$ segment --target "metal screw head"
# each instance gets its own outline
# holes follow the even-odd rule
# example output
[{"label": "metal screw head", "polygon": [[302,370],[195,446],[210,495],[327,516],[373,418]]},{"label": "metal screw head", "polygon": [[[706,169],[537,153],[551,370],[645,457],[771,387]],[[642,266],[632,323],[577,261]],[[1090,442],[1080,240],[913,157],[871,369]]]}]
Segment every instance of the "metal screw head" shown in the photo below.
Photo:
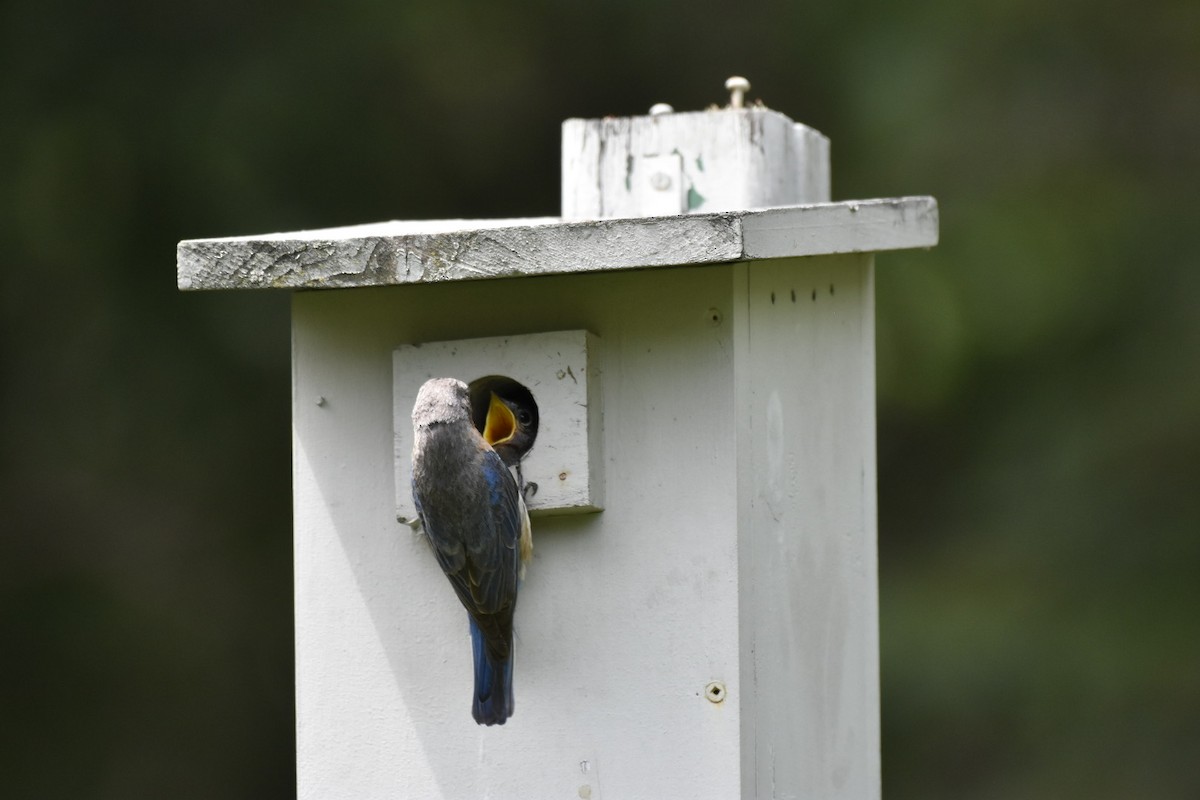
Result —
[{"label": "metal screw head", "polygon": [[724,684],[719,681],[713,681],[708,684],[705,689],[705,695],[708,700],[715,704],[719,704],[725,699],[726,691]]},{"label": "metal screw head", "polygon": [[665,103],[655,103],[649,110],[649,114],[652,116],[657,116],[659,115],[673,113],[674,111],[673,107],[669,104]]},{"label": "metal screw head", "polygon": [[734,109],[741,109],[745,107],[744,97],[750,88],[750,82],[746,78],[739,76],[731,76],[725,83],[725,88],[731,93],[730,102],[730,107]]}]

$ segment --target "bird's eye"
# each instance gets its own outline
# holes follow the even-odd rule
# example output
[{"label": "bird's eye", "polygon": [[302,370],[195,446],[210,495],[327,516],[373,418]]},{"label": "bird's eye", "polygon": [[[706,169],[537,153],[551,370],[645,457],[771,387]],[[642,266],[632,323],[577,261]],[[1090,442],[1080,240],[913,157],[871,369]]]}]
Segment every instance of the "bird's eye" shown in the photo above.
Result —
[{"label": "bird's eye", "polygon": [[518,422],[523,426],[528,425],[532,422],[532,414],[527,410],[520,410],[517,415]]}]

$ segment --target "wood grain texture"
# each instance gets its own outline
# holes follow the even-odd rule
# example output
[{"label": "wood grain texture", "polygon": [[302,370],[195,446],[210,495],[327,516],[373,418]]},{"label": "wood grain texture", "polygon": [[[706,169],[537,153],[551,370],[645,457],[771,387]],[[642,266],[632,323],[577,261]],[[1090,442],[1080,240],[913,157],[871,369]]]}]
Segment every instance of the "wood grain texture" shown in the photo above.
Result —
[{"label": "wood grain texture", "polygon": [[937,241],[937,203],[932,197],[905,198],[812,204],[748,211],[566,222],[551,218],[526,220],[392,222],[300,233],[182,241],[177,248],[178,281],[180,289],[339,288],[428,283],[723,263],[748,259],[832,254],[933,246]]}]

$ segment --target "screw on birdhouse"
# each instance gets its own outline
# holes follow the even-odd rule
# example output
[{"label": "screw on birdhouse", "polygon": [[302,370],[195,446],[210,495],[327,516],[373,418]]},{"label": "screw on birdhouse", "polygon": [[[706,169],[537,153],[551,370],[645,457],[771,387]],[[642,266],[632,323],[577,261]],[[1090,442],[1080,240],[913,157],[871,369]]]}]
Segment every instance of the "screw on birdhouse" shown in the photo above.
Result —
[{"label": "screw on birdhouse", "polygon": [[674,108],[668,103],[655,103],[649,110],[649,114],[652,116],[657,116],[674,112]]},{"label": "screw on birdhouse", "polygon": [[671,188],[672,182],[671,176],[663,172],[655,172],[650,177],[650,184],[653,189],[657,191],[665,191]]},{"label": "screw on birdhouse", "polygon": [[745,106],[745,94],[750,90],[750,82],[746,78],[738,76],[731,76],[725,83],[725,88],[731,93],[730,98],[730,108],[735,109],[743,109]]},{"label": "screw on birdhouse", "polygon": [[318,407],[324,407],[327,403],[325,396],[318,396],[315,402]]},{"label": "screw on birdhouse", "polygon": [[711,702],[715,704],[721,703],[725,698],[726,690],[724,684],[719,681],[713,681],[706,686],[705,693],[706,698]]}]

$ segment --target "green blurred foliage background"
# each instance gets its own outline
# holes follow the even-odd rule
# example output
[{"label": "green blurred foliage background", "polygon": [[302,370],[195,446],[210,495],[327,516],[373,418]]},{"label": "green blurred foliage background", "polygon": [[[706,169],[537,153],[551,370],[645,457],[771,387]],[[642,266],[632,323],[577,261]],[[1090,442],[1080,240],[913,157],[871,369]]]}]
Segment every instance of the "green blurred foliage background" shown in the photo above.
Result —
[{"label": "green blurred foliage background", "polygon": [[1191,0],[956,3],[936,0],[732,4],[697,1],[495,3],[484,0],[267,4],[251,1],[9,0],[0,6],[0,713],[0,769],[7,798],[257,798],[293,796],[288,300],[284,293],[177,293],[173,250],[177,240],[404,218],[551,215],[558,211],[558,124],[566,117],[640,114],[659,100],[685,111],[723,100],[727,75],[750,76],[753,96],[832,137],[835,199],[933,193],[942,205],[942,244],[933,251],[882,255],[878,277],[884,796],[892,799],[1200,797],[1200,261],[1192,240],[1200,206],[1200,5]]}]

